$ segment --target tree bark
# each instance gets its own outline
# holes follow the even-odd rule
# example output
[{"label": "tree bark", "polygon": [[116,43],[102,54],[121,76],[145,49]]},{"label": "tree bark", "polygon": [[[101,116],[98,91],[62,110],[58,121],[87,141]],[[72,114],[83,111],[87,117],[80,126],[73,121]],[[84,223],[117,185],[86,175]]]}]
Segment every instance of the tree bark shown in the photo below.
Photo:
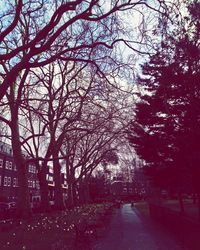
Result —
[{"label": "tree bark", "polygon": [[72,195],[73,201],[72,199],[73,205],[74,206],[80,205],[79,204],[79,199],[78,199],[76,191],[77,191],[77,186],[75,180],[72,182]]},{"label": "tree bark", "polygon": [[197,194],[198,200],[198,218],[200,222],[200,193]]},{"label": "tree bark", "polygon": [[42,166],[38,174],[40,187],[41,200],[41,204],[40,207],[43,212],[49,212],[50,210],[49,198],[49,194],[48,183],[46,179],[47,173],[47,164],[45,161],[42,165]]},{"label": "tree bark", "polygon": [[178,195],[180,196],[178,196],[179,200],[180,210],[181,213],[184,213],[184,207],[182,194],[180,191]]},{"label": "tree bark", "polygon": [[75,179],[74,175],[74,171],[72,166],[71,168],[70,165],[68,161],[66,161],[66,165],[67,179],[68,190],[67,191],[67,205],[69,209],[73,208],[75,206],[74,191],[74,177]]},{"label": "tree bark", "polygon": [[[55,188],[55,203],[54,205],[56,210],[62,210],[66,208],[64,203],[63,194],[61,178],[61,167],[59,161],[60,160],[54,160],[53,165],[54,172]],[[53,156],[55,156],[55,158],[57,158],[57,154]]]},{"label": "tree bark", "polygon": [[69,209],[73,208],[74,204],[73,204],[72,189],[72,184],[68,182],[67,198],[67,206]]},{"label": "tree bark", "polygon": [[15,163],[17,168],[18,174],[19,191],[18,192],[18,204],[17,208],[18,212],[17,213],[19,217],[27,218],[31,216],[32,213],[31,208],[30,197],[28,185],[27,171],[27,167],[26,162],[22,154],[20,141],[19,136],[18,120],[16,116],[11,111],[12,117],[11,129],[12,137],[12,143],[13,155]]}]

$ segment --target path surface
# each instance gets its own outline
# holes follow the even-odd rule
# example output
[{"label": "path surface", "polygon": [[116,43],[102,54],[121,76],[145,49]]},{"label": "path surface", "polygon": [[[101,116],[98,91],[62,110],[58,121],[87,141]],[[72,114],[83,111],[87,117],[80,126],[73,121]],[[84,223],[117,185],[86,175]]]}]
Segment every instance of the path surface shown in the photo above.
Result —
[{"label": "path surface", "polygon": [[108,230],[103,237],[93,244],[89,249],[96,250],[183,250],[187,250],[182,245],[171,236],[160,226],[156,225],[152,222],[145,219],[138,215],[135,210],[131,208],[130,204],[126,204],[119,208],[113,216]]}]

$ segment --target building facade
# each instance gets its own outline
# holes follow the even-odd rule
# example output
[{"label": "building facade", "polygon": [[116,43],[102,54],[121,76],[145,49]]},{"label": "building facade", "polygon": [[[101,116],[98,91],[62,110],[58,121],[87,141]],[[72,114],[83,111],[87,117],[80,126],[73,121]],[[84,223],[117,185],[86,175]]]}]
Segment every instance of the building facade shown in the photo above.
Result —
[{"label": "building facade", "polygon": [[[0,201],[6,201],[8,202],[17,200],[19,190],[18,171],[14,161],[13,156],[12,149],[10,145],[2,142],[0,142]],[[39,188],[39,182],[37,176],[37,170],[35,165],[31,163],[32,164],[28,164],[27,168],[28,184],[30,196],[30,201],[32,202],[36,200],[40,199]]]},{"label": "building facade", "polygon": [[[16,202],[19,194],[19,186],[20,184],[18,180],[18,171],[14,161],[12,147],[8,144],[0,141],[0,202]],[[27,170],[28,186],[30,198],[31,206],[34,207],[39,207],[41,199],[40,190],[37,167],[33,163],[29,162],[27,166]],[[48,172],[46,178],[47,184],[48,182],[50,204],[52,205],[54,204],[55,190],[54,171],[52,166],[48,166]],[[67,199],[67,187],[66,174],[62,172],[61,177],[62,183],[63,197],[66,202]]]}]

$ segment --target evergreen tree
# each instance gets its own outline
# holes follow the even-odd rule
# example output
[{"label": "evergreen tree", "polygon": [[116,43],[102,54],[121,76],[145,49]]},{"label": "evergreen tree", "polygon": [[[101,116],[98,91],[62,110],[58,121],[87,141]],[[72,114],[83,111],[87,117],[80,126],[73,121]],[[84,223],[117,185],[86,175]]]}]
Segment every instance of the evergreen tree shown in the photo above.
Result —
[{"label": "evergreen tree", "polygon": [[132,125],[130,139],[140,157],[146,161],[148,167],[146,172],[150,172],[155,184],[163,187],[178,188],[189,188],[189,184],[193,183],[197,193],[200,193],[200,187],[199,183],[200,173],[200,79],[200,72],[199,68],[200,60],[200,3],[194,1],[188,5],[188,15],[180,20],[178,15],[174,23],[179,25],[174,27],[170,26],[165,34],[156,54],[150,57],[149,62],[145,63],[142,67],[143,76],[137,80],[149,93],[142,96],[140,101],[136,107],[136,115]]}]

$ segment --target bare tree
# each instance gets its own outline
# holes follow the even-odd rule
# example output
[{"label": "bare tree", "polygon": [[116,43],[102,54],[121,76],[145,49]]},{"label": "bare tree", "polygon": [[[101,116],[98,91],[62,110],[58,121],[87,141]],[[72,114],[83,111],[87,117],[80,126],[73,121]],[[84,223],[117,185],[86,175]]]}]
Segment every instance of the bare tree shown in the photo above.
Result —
[{"label": "bare tree", "polygon": [[60,58],[69,61],[87,61],[99,66],[96,56],[96,54],[99,49],[106,54],[108,50],[113,49],[116,43],[122,42],[132,48],[131,44],[123,38],[119,38],[120,25],[121,23],[118,18],[118,12],[129,11],[137,7],[144,6],[160,13],[165,11],[164,1],[158,0],[158,8],[151,7],[146,1],[140,0],[136,2],[131,0],[123,1],[112,1],[101,3],[97,0],[89,0],[91,1],[80,0],[65,2],[61,0],[51,1],[38,0],[26,2],[22,0],[10,1],[5,4],[5,10],[0,12],[0,17],[1,25],[0,29],[1,33],[0,37],[1,51],[0,57],[1,65],[1,73],[0,100],[5,95],[9,87],[13,85],[22,71],[46,65]]},{"label": "bare tree", "polygon": [[[49,67],[33,72],[35,84],[40,82],[40,89],[36,88],[38,93],[36,93],[34,87],[31,91],[31,85],[27,89],[27,101],[24,107],[26,111],[26,123],[27,125],[23,132],[26,137],[25,142],[29,144],[26,146],[27,152],[40,161],[42,160],[42,166],[37,165],[40,172],[40,176],[43,208],[48,208],[48,201],[46,175],[48,171],[48,167],[47,165],[49,161],[53,162],[55,181],[55,191],[56,195],[55,206],[60,209],[64,207],[62,196],[61,183],[61,166],[59,160],[59,152],[66,133],[72,131],[71,124],[78,123],[81,114],[83,103],[87,101],[87,96],[91,88],[95,73],[96,72],[86,70],[87,68],[87,63],[76,65],[76,63],[60,63],[50,65]],[[77,130],[82,128],[76,128]]]},{"label": "bare tree", "polygon": [[[97,92],[95,97],[92,97],[92,100],[85,105],[82,110],[82,116],[78,123],[78,128],[82,128],[82,130],[78,130],[74,126],[74,131],[70,131],[70,133],[66,133],[66,137],[63,143],[61,152],[63,157],[66,159],[66,166],[69,204],[74,205],[76,202],[76,194],[77,184],[84,182],[88,179],[99,164],[102,164],[107,154],[117,148],[121,142],[121,137],[124,137],[125,131],[129,125],[131,117],[130,104],[132,108],[132,102],[124,102],[123,98],[127,100],[131,95],[131,93],[127,93],[110,85],[104,88],[105,93]],[[125,140],[123,140],[124,144]]]},{"label": "bare tree", "polygon": [[[5,4],[5,9],[0,12],[0,29],[1,33],[0,38],[0,97],[2,110],[0,119],[10,130],[10,138],[12,142],[14,157],[19,170],[19,178],[21,190],[20,201],[20,213],[29,217],[30,211],[30,204],[26,177],[26,162],[22,154],[22,145],[30,139],[27,131],[25,138],[21,137],[21,128],[26,126],[18,121],[27,115],[29,111],[25,111],[25,106],[27,102],[25,95],[33,82],[27,84],[27,78],[29,82],[34,71],[42,70],[42,67],[49,65],[54,62],[64,61],[82,65],[87,64],[91,65],[98,74],[99,78],[109,81],[105,74],[105,70],[109,70],[116,76],[121,65],[118,59],[112,51],[116,52],[116,44],[123,43],[131,49],[138,51],[131,45],[138,44],[138,41],[127,41],[125,36],[120,37],[121,31],[120,25],[122,24],[119,18],[119,13],[129,11],[139,6],[144,6],[148,9],[160,12],[165,11],[163,1],[158,1],[159,4],[158,9],[148,5],[145,1],[118,1],[100,4],[100,2],[95,0],[88,1],[80,0],[65,3],[63,0],[50,1],[38,0],[26,2],[22,0],[10,1]],[[46,121],[46,125],[41,128],[42,134],[47,130],[52,136],[50,140],[50,145],[55,145],[55,139],[57,136],[54,129],[56,113],[53,106],[49,106],[47,117],[51,123]],[[52,92],[51,80],[47,82],[46,88],[49,101],[53,101],[56,97],[56,93]],[[59,153],[51,148],[46,151],[45,160],[54,154],[54,159]],[[35,94],[39,88],[40,79],[33,83]],[[40,105],[40,110],[44,111],[47,102]],[[62,98],[56,100],[62,108]],[[112,70],[112,64],[116,64],[116,70]],[[41,91],[42,96],[36,98],[45,97]],[[37,116],[31,114],[32,118]],[[39,136],[34,135],[35,138],[39,138]],[[8,113],[5,117],[4,112]],[[77,117],[77,111],[74,118]],[[37,117],[42,116],[39,113]]]}]

